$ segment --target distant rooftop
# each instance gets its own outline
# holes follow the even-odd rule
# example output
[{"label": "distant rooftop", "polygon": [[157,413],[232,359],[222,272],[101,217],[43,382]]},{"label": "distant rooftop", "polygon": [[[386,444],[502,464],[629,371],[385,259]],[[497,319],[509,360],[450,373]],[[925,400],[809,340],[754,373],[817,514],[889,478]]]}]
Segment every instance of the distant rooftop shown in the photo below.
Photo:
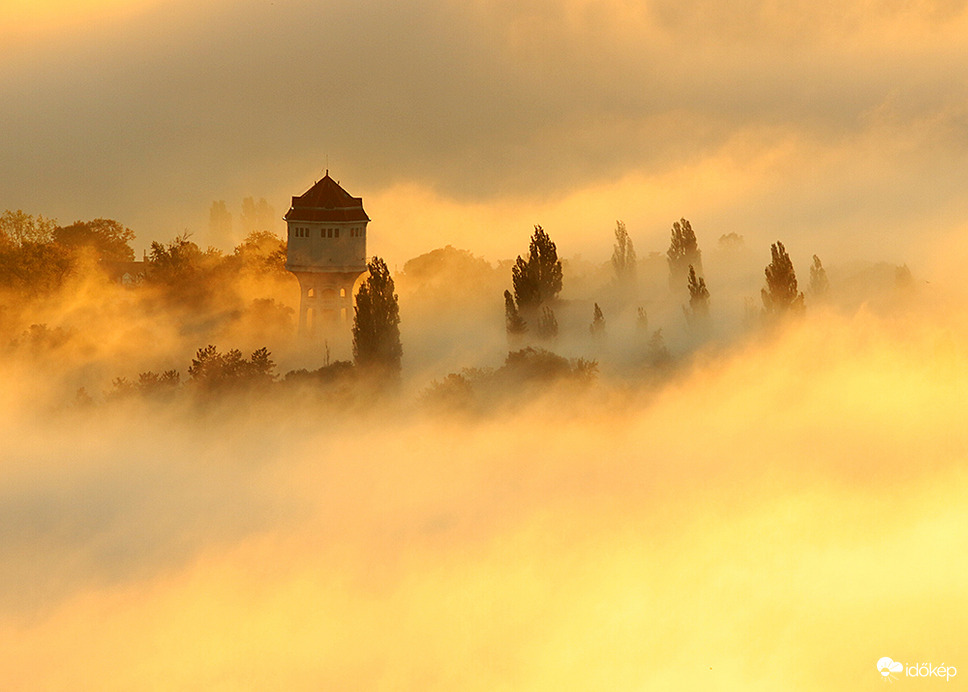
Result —
[{"label": "distant rooftop", "polygon": [[363,209],[362,198],[352,196],[330,177],[327,170],[326,175],[301,196],[292,197],[291,207],[283,219],[287,221],[327,222],[346,222],[361,221],[366,222],[370,220]]}]

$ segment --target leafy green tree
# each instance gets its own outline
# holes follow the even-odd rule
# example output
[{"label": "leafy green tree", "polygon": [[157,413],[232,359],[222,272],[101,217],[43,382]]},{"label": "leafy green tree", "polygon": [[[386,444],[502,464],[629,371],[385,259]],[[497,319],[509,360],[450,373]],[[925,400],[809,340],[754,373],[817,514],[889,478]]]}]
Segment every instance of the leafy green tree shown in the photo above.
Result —
[{"label": "leafy green tree", "polygon": [[352,330],[354,359],[358,366],[376,369],[398,374],[401,368],[402,346],[400,341],[398,296],[394,292],[394,282],[384,261],[375,256],[367,265],[369,275],[360,287],[356,297],[355,316]]},{"label": "leafy green tree", "polygon": [[708,318],[709,306],[709,292],[702,277],[697,277],[695,269],[691,264],[689,270],[687,284],[690,296],[690,305],[689,310],[682,306],[688,323],[693,326],[700,326],[706,322]]},{"label": "leafy green tree", "polygon": [[812,295],[818,298],[823,298],[828,293],[829,287],[829,282],[825,270],[822,265],[821,261],[817,255],[813,255],[813,264],[811,267],[811,283],[810,281]]},{"label": "leafy green tree", "polygon": [[761,296],[767,316],[774,317],[792,313],[801,313],[804,309],[804,294],[798,291],[798,285],[793,265],[782,243],[778,242],[771,246],[771,252],[772,260],[765,270],[767,286],[761,290]]},{"label": "leafy green tree", "polygon": [[623,221],[617,221],[615,232],[615,241],[611,260],[615,275],[617,284],[620,290],[627,292],[634,289],[636,278],[636,255],[633,244]]},{"label": "leafy green tree", "polygon": [[670,287],[677,292],[685,282],[690,264],[695,267],[702,273],[701,255],[695,234],[688,219],[683,218],[679,221],[674,223],[672,228],[670,246],[666,254],[670,272]]},{"label": "leafy green tree", "polygon": [[134,232],[117,221],[109,219],[98,218],[88,222],[78,221],[69,226],[55,228],[53,232],[53,240],[63,246],[75,250],[89,247],[95,251],[99,259],[118,262],[134,260],[134,252],[129,244],[135,237]]},{"label": "leafy green tree", "polygon": [[530,242],[528,259],[518,256],[512,271],[512,281],[515,300],[518,308],[527,318],[537,312],[542,305],[554,301],[562,288],[562,266],[557,254],[556,245],[539,224],[536,228]]}]

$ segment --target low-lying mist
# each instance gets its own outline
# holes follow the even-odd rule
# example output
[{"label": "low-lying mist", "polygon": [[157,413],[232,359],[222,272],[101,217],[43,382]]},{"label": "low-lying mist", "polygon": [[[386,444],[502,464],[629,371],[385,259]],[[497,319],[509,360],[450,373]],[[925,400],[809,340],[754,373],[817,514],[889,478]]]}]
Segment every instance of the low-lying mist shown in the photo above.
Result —
[{"label": "low-lying mist", "polygon": [[[401,385],[389,392],[355,380],[290,378],[267,388],[202,393],[187,380],[186,368],[197,348],[270,349],[279,374],[324,366],[324,350],[292,340],[293,323],[245,317],[258,297],[274,298],[277,318],[294,305],[284,283],[258,283],[224,298],[176,304],[80,276],[30,311],[6,315],[11,334],[2,367],[0,498],[0,686],[5,689],[208,690],[880,689],[879,657],[964,667],[967,487],[964,400],[968,385],[968,331],[954,299],[887,266],[830,266],[830,297],[810,302],[804,316],[768,327],[759,320],[763,259],[720,251],[706,254],[711,323],[691,331],[681,311],[689,296],[668,295],[662,258],[640,261],[641,299],[615,297],[606,268],[566,262],[558,341],[539,344],[562,359],[517,363],[509,357],[500,293],[510,286],[510,270],[465,255],[410,264],[397,275],[405,365]],[[163,396],[121,391],[112,379],[178,368],[180,389]],[[605,311],[606,337],[595,341],[589,331],[594,302]],[[654,333],[661,329],[668,358],[656,359]],[[332,360],[349,359],[348,344],[332,343]]]}]

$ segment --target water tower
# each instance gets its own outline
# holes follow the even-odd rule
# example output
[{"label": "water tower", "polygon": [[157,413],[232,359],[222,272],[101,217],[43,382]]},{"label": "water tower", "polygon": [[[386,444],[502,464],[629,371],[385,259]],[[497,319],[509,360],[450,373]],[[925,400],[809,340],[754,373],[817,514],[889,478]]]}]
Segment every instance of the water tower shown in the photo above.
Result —
[{"label": "water tower", "polygon": [[299,335],[320,337],[352,319],[353,287],[357,279],[366,269],[366,227],[369,219],[363,208],[362,198],[352,196],[330,177],[327,169],[326,175],[301,196],[292,197],[291,207],[284,218],[288,228],[288,246],[286,268],[298,278],[301,294],[299,312]]}]

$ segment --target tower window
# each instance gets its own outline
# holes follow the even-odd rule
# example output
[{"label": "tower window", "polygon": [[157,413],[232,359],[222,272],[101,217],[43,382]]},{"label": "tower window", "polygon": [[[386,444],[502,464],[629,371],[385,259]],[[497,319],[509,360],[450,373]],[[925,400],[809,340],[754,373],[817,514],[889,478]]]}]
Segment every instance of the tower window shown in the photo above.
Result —
[{"label": "tower window", "polygon": [[339,228],[335,228],[337,229],[334,229],[334,237],[337,238],[339,237]]}]

